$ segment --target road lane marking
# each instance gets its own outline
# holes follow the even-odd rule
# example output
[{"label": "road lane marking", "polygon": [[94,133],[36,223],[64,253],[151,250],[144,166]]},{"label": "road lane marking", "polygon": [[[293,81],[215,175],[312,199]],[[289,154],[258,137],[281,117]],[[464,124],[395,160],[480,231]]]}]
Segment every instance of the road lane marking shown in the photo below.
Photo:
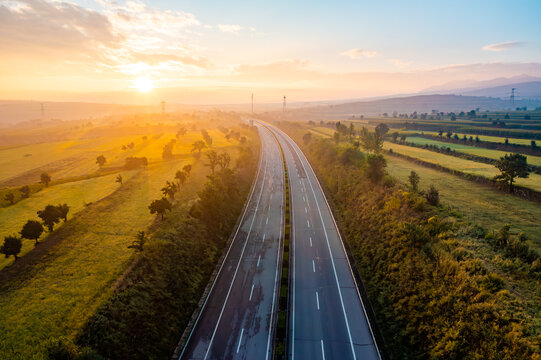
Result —
[{"label": "road lane marking", "polygon": [[249,301],[251,301],[253,293],[254,288],[254,284],[252,284],[252,286],[250,294]]},{"label": "road lane marking", "polygon": [[[333,257],[328,236],[323,219],[322,213],[315,192],[312,182],[304,164],[303,160],[299,154],[299,151],[295,148],[296,144],[292,140],[285,140],[291,144],[293,149],[299,158],[303,167],[304,171],[308,176],[307,177],[309,183],[312,191],[322,225],[324,233],[328,247],[329,252],[334,275],[341,304],[342,310],[344,316],[351,349],[354,360],[358,359],[357,358],[355,352],[350,328],[349,323],[346,312],[343,298]],[[310,166],[310,168],[314,177],[315,174]],[[322,190],[321,192],[322,196],[324,197]]]},{"label": "road lane marking", "polygon": [[304,211],[305,209],[305,213],[307,213],[307,208],[305,206]]},{"label": "road lane marking", "polygon": [[235,280],[244,253],[252,230],[259,207],[260,201],[262,197],[264,186],[263,184],[265,179],[268,165],[268,159],[264,158],[266,159],[262,183],[256,206],[254,213],[241,253],[232,279],[223,305],[215,327],[207,348],[205,355],[203,360],[206,360],[210,351],[211,347],[222,317]]},{"label": "road lane marking", "polygon": [[307,224],[308,228],[310,228],[310,224],[309,220],[307,220]]},{"label": "road lane marking", "polygon": [[310,247],[312,247],[312,237],[310,237]]},{"label": "road lane marking", "polygon": [[266,220],[266,224],[268,224],[268,222],[269,218],[267,216]]},{"label": "road lane marking", "polygon": [[239,351],[243,335],[244,329],[243,327],[241,330],[241,332],[238,345],[236,352],[238,353]]},{"label": "road lane marking", "polygon": [[263,243],[265,240],[266,234],[264,234],[262,240]]},{"label": "road lane marking", "polygon": [[321,341],[321,347],[322,355],[322,359],[325,360],[324,344],[322,338]]},{"label": "road lane marking", "polygon": [[313,271],[315,274],[315,261],[313,260],[312,259]]},{"label": "road lane marking", "polygon": [[304,195],[302,197],[304,202],[306,202],[306,199]]},{"label": "road lane marking", "polygon": [[257,266],[255,267],[259,267],[260,261],[260,254],[258,257]]},{"label": "road lane marking", "polygon": [[316,299],[317,309],[320,310],[319,299],[318,293],[316,290]]}]

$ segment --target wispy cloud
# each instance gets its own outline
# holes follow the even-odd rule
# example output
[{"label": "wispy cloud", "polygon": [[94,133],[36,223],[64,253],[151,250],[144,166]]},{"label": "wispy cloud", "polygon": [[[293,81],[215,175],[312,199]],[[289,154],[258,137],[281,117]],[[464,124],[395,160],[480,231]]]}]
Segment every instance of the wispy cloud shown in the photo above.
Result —
[{"label": "wispy cloud", "polygon": [[340,53],[341,56],[345,56],[350,58],[353,59],[357,59],[362,57],[369,58],[375,57],[380,55],[381,54],[377,51],[373,51],[362,49],[356,48],[354,48]]},{"label": "wispy cloud", "polygon": [[227,33],[231,33],[238,34],[243,28],[242,26],[235,24],[220,24],[219,23],[218,28],[221,32]]},{"label": "wispy cloud", "polygon": [[482,50],[487,51],[503,51],[518,47],[523,45],[523,42],[513,41],[509,42],[506,42],[490,44],[483,47]]},{"label": "wispy cloud", "polygon": [[388,62],[399,68],[404,69],[410,66],[413,63],[410,61],[405,61],[398,59],[394,58],[392,59],[388,59]]}]

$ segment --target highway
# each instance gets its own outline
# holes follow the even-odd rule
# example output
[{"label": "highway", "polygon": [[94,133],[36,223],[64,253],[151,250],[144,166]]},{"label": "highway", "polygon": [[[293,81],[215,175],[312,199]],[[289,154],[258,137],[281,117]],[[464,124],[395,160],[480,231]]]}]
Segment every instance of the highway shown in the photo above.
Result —
[{"label": "highway", "polygon": [[353,359],[366,360],[381,359],[358,289],[336,224],[323,192],[313,170],[299,147],[285,133],[273,126],[267,125],[276,135],[284,152],[290,181],[291,207],[291,231],[292,257],[290,293],[288,353],[288,359],[338,359],[342,360]]},{"label": "highway", "polygon": [[219,272],[185,345],[179,359],[272,359],[273,339],[277,313],[282,250],[282,237],[284,225],[284,171],[281,151],[274,137],[265,127],[258,125],[261,142],[261,153],[257,176],[243,215]]}]

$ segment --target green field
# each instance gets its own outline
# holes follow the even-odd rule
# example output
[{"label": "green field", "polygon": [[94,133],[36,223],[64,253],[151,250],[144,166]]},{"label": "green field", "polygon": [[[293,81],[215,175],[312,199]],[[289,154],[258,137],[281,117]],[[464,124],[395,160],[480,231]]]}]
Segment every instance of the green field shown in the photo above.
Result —
[{"label": "green field", "polygon": [[[421,145],[433,145],[435,146],[449,148],[458,152],[479,156],[486,157],[492,159],[499,159],[507,154],[512,153],[510,152],[481,148],[473,146],[452,143],[448,143],[440,141],[433,140],[420,137],[407,137],[407,141],[410,142]],[[528,163],[537,166],[541,166],[541,157],[527,155],[527,159]]]},{"label": "green field", "polygon": [[[428,150],[386,142],[384,144],[384,149],[389,150],[391,149],[396,152],[402,154],[435,164],[467,173],[475,175],[483,176],[487,178],[492,178],[498,174],[499,174],[499,170],[494,166],[489,164],[480,163],[434,152]],[[518,178],[515,184],[530,188],[537,191],[541,191],[541,175],[532,173],[528,178]]]},{"label": "green field", "polygon": [[[476,135],[461,133],[457,133],[457,134],[461,140],[465,134],[468,138],[473,135],[474,140],[478,136],[481,141],[499,143],[504,144],[506,138],[504,137],[489,136],[483,135]],[[404,130],[400,130],[398,134],[424,134],[428,135],[439,136],[439,132],[433,131]],[[532,141],[528,139],[508,138],[509,143],[513,144],[525,145],[530,146]],[[390,129],[390,133],[394,132],[394,129]]]},{"label": "green field", "polygon": [[[69,219],[77,213],[85,208],[85,203],[95,202],[105,197],[113,192],[121,186],[115,182],[117,174],[111,175],[57,185],[48,187],[34,194],[29,198],[20,201],[14,205],[0,209],[0,240],[8,235],[18,233],[26,221],[31,219],[36,220],[40,220],[37,216],[36,212],[43,209],[46,205],[51,204],[56,205],[64,202],[70,206]],[[34,241],[27,240],[23,240],[23,247],[19,256],[23,256],[34,247]],[[124,182],[128,181],[137,171],[125,171],[121,173]],[[8,258],[0,257],[0,269],[14,261],[12,257]],[[62,226],[63,222],[57,225],[57,227]],[[42,237],[47,236],[46,232]]]},{"label": "green field", "polygon": [[444,174],[434,169],[427,168],[393,156],[387,156],[387,171],[404,183],[408,183],[408,177],[412,169],[420,175],[420,189],[427,189],[432,183],[439,189],[441,203],[457,210],[470,220],[484,227],[488,230],[498,230],[503,224],[511,224],[513,233],[524,232],[531,242],[537,249],[541,249],[541,228],[538,223],[541,218],[541,206],[537,203],[514,196],[504,194],[500,191],[448,174]]}]

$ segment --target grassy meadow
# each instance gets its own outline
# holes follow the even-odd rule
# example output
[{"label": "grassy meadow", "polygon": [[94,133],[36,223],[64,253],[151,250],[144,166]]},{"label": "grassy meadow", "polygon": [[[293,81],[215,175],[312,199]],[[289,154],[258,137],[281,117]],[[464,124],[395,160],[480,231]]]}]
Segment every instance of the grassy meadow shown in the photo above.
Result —
[{"label": "grassy meadow", "polygon": [[[173,148],[174,159],[162,160],[163,146],[175,138],[176,132],[149,134],[145,139],[140,135],[115,136],[8,147],[0,149],[1,182],[30,180],[27,174],[37,174],[37,179],[31,178],[32,183],[36,183],[42,170],[46,168],[54,180],[51,184],[12,205],[0,208],[0,237],[17,233],[28,219],[40,220],[35,212],[48,204],[67,203],[70,207],[67,224],[61,221],[52,233],[44,233],[36,247],[32,241],[24,241],[19,262],[15,264],[12,257],[0,259],[0,353],[2,358],[17,359],[44,359],[45,344],[49,338],[65,337],[73,339],[96,309],[109,298],[117,280],[134,260],[134,250],[128,248],[139,231],[150,231],[160,224],[155,215],[150,214],[148,207],[150,202],[163,196],[161,189],[167,181],[174,181],[175,173],[185,165],[192,164],[193,168],[187,182],[175,196],[175,201],[188,204],[197,198],[197,193],[206,181],[210,170],[205,164],[206,158],[191,152],[193,142],[202,139],[200,130],[192,129],[178,139]],[[236,163],[238,141],[226,139],[223,132],[209,126],[208,131],[213,140],[211,150],[229,152],[232,166]],[[148,157],[149,164],[145,169],[123,170],[124,159],[129,156]],[[95,157],[102,154],[106,157],[107,162],[102,170],[98,170]],[[133,141],[133,149],[120,149]],[[122,184],[115,182],[118,174],[124,179]],[[20,271],[12,271],[19,264]],[[88,179],[76,178],[91,175]]]}]

